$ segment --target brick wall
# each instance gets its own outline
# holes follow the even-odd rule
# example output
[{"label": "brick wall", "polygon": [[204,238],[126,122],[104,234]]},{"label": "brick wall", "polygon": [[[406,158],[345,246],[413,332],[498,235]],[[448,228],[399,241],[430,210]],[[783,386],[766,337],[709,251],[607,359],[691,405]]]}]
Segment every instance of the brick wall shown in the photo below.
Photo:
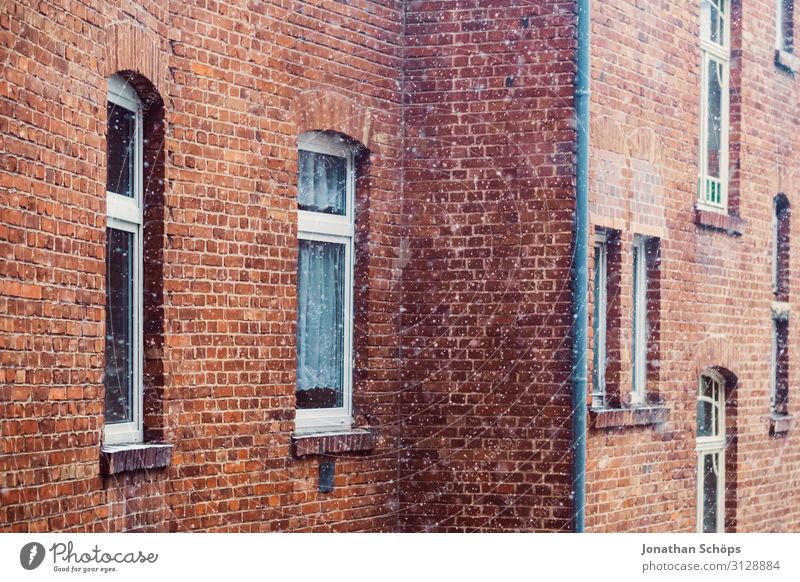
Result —
[{"label": "brick wall", "polygon": [[[660,356],[653,364],[659,375],[648,386],[669,409],[668,421],[646,426],[624,425],[590,431],[588,446],[587,527],[593,531],[695,531],[696,484],[696,398],[698,374],[712,366],[726,369],[737,377],[737,385],[728,394],[727,529],[731,531],[785,531],[800,528],[796,489],[800,460],[796,429],[780,436],[770,436],[769,413],[770,370],[772,201],[780,191],[795,205],[796,192],[792,154],[797,148],[796,110],[798,94],[794,78],[774,65],[775,2],[734,3],[731,87],[731,209],[738,211],[743,222],[741,237],[696,224],[693,208],[697,198],[697,153],[699,134],[699,2],[657,4],[632,1],[593,4],[591,200],[592,223],[622,231],[621,344],[619,365],[622,391],[630,391],[631,243],[634,233],[660,237],[660,327],[657,342]],[[795,389],[798,370],[790,364],[789,412],[800,396]],[[796,335],[790,326],[790,355],[797,345]]]},{"label": "brick wall", "polygon": [[409,2],[407,17],[406,91],[408,95],[405,188],[407,262],[403,274],[403,373],[400,490],[401,527],[408,531],[567,530],[571,513],[569,344],[570,298],[569,274],[573,203],[573,149],[574,7],[572,3],[444,2]]},{"label": "brick wall", "polygon": [[[399,3],[366,1],[336,2],[83,3],[5,3],[0,10],[0,36],[6,60],[0,69],[0,125],[3,145],[0,213],[0,361],[2,365],[0,420],[3,448],[0,458],[0,528],[16,531],[83,530],[389,530],[396,524],[394,404],[398,383],[400,204],[396,186],[399,174],[401,13]],[[337,454],[334,492],[317,493],[318,455],[295,458],[289,450],[294,416],[296,285],[296,136],[310,129],[344,132],[369,150],[368,163],[359,182],[356,384],[356,423],[381,427],[377,448],[371,453]],[[106,78],[117,72],[129,72],[147,108],[164,113],[145,132],[157,139],[146,147],[152,165],[145,225],[146,279],[146,432],[176,445],[170,468],[100,477],[99,448],[102,436],[105,275],[105,126]]]},{"label": "brick wall", "polygon": [[[796,112],[800,95],[795,76],[775,66],[773,35],[775,2],[742,3],[743,44],[753,47],[742,54],[742,119],[741,168],[742,214],[751,226],[751,235],[746,239],[748,255],[740,261],[758,271],[756,289],[749,289],[738,275],[731,277],[740,284],[739,296],[743,305],[752,305],[753,313],[751,334],[756,338],[748,353],[742,354],[742,361],[755,369],[756,378],[740,395],[739,459],[737,525],[742,531],[797,531],[800,526],[800,494],[797,489],[800,472],[800,438],[796,427],[785,435],[767,439],[767,427],[765,394],[770,390],[763,373],[769,362],[770,302],[780,298],[772,294],[770,277],[766,276],[771,270],[771,234],[767,234],[772,225],[773,201],[780,192],[786,195],[793,210],[800,199],[796,154],[800,145]],[[790,259],[788,299],[793,308],[789,323],[789,379],[788,412],[797,416],[800,393],[797,388],[800,376],[796,358],[800,337],[797,333],[799,256],[794,251]],[[790,222],[792,231],[797,232],[797,220]]]}]

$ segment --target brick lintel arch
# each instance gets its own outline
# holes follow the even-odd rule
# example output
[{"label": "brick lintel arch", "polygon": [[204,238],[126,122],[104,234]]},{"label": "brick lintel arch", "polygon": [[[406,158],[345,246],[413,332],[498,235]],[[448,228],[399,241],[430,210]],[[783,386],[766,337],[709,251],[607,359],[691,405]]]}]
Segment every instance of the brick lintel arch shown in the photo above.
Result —
[{"label": "brick lintel arch", "polygon": [[118,22],[106,28],[105,39],[105,74],[106,78],[118,72],[131,72],[140,75],[148,80],[163,99],[168,93],[168,54],[162,50],[158,36],[150,30],[129,22]]},{"label": "brick lintel arch", "polygon": [[739,350],[735,343],[724,337],[708,338],[701,343],[694,352],[694,365],[696,377],[708,370],[714,370],[724,376],[729,388],[734,386],[737,380],[735,373],[736,365],[740,360]]},{"label": "brick lintel arch", "polygon": [[359,142],[368,149],[372,149],[374,129],[374,116],[368,108],[343,95],[327,91],[317,90],[312,90],[298,94],[294,100],[292,118],[295,128],[295,135],[300,135],[309,131],[331,131],[345,135]]}]

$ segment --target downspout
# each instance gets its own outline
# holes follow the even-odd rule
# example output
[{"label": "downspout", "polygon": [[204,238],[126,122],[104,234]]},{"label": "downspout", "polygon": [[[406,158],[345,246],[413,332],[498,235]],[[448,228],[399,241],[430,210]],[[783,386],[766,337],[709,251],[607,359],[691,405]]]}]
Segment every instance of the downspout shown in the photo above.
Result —
[{"label": "downspout", "polygon": [[577,126],[575,239],[574,247],[575,253],[573,264],[574,271],[573,278],[574,284],[572,305],[574,332],[572,367],[573,469],[574,506],[573,527],[575,532],[583,532],[585,524],[586,453],[587,415],[588,287],[588,242],[589,220],[588,201],[589,179],[589,113],[590,91],[590,0],[577,0],[577,67],[575,83],[575,106]]}]

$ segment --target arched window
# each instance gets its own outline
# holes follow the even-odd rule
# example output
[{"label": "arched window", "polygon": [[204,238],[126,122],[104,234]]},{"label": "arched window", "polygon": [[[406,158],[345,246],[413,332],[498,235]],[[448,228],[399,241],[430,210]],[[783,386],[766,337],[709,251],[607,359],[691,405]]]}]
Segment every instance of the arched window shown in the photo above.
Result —
[{"label": "arched window", "polygon": [[697,434],[696,445],[698,469],[697,474],[697,531],[703,533],[724,532],[725,514],[725,450],[726,446],[725,427],[725,380],[719,373],[710,371],[700,375],[697,402]]},{"label": "arched window", "polygon": [[120,75],[109,77],[107,109],[107,180],[106,305],[105,366],[105,430],[104,443],[109,444],[139,442],[143,440],[142,405],[142,250],[143,190],[142,103],[135,89]]},{"label": "arched window", "polygon": [[298,225],[297,382],[296,386],[297,408],[296,426],[298,431],[345,429],[351,426],[352,408],[353,267],[354,262],[355,198],[355,147],[341,136],[318,132],[310,132],[300,135],[298,157]]}]

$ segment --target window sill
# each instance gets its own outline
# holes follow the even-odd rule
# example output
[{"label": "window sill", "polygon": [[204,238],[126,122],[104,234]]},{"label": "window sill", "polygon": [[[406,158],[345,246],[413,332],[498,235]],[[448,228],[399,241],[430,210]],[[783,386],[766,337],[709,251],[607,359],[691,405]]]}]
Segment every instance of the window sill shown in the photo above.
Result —
[{"label": "window sill", "polygon": [[590,426],[595,429],[603,429],[630,426],[649,426],[664,423],[670,418],[670,408],[662,404],[646,404],[620,408],[594,408],[589,410],[589,418]]},{"label": "window sill", "polygon": [[723,231],[732,236],[742,236],[746,223],[742,218],[730,215],[722,211],[712,210],[708,208],[700,206],[695,206],[695,224],[698,226]]},{"label": "window sill", "polygon": [[800,67],[800,58],[794,54],[780,49],[776,49],[775,54],[775,64],[780,68],[788,72],[793,73],[797,72]]},{"label": "window sill", "polygon": [[112,475],[140,470],[158,469],[170,466],[172,458],[173,445],[162,443],[138,443],[136,444],[112,445],[102,445],[100,455],[100,469],[102,475]]},{"label": "window sill", "polygon": [[780,302],[776,301],[771,303],[771,311],[773,319],[782,320],[788,320],[790,315],[790,303],[786,302]]},{"label": "window sill", "polygon": [[789,432],[794,423],[794,417],[790,415],[777,414],[773,413],[770,416],[769,431],[771,435],[781,435]]},{"label": "window sill", "polygon": [[295,433],[291,438],[293,457],[303,457],[317,455],[370,451],[377,447],[379,436],[378,432],[374,429],[357,428],[339,432]]}]

